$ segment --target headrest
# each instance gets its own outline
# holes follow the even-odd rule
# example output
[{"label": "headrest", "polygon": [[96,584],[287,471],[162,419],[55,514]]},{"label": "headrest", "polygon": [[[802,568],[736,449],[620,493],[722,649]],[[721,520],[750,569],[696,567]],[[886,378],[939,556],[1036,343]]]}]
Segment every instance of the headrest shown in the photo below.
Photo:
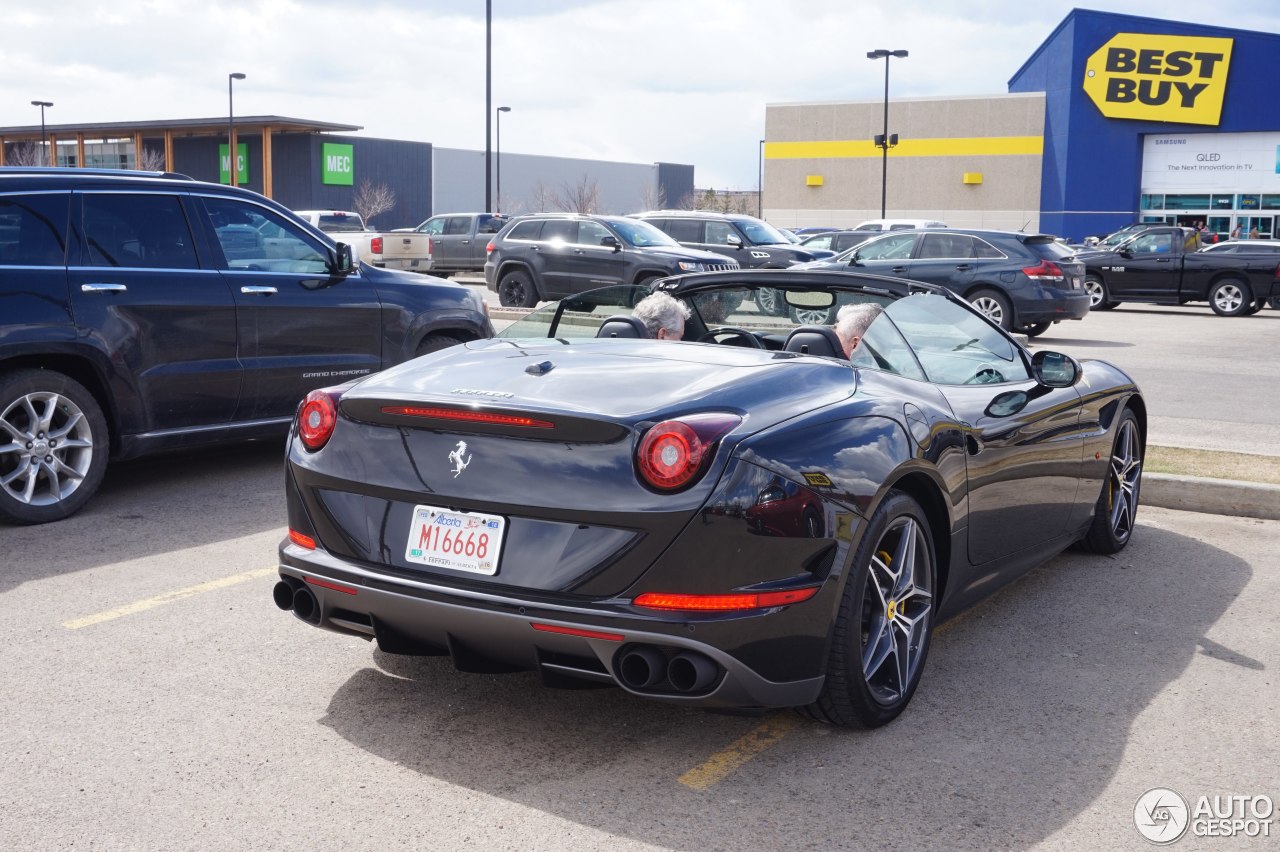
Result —
[{"label": "headrest", "polygon": [[630,315],[617,315],[606,318],[595,335],[598,338],[651,338],[648,330],[643,321],[637,317]]},{"label": "headrest", "polygon": [[806,325],[795,328],[788,337],[784,347],[784,351],[813,355],[843,358],[844,352],[838,336],[829,326]]}]

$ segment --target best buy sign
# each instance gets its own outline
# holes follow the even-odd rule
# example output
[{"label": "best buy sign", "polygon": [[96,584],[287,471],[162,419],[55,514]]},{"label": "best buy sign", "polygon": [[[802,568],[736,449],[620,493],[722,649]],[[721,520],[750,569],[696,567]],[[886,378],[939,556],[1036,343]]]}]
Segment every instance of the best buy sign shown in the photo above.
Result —
[{"label": "best buy sign", "polygon": [[322,183],[328,185],[344,185],[351,186],[354,182],[354,167],[353,144],[323,143],[322,148]]},{"label": "best buy sign", "polygon": [[1231,38],[1219,38],[1118,33],[1087,59],[1083,88],[1105,117],[1217,126],[1220,120],[1233,43]]}]

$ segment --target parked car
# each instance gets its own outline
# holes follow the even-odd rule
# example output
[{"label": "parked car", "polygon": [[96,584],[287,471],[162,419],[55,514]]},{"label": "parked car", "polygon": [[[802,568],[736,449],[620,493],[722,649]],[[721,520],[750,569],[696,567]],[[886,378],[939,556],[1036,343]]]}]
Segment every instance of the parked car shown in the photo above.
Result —
[{"label": "parked car", "polygon": [[838,253],[846,251],[859,245],[876,236],[879,232],[864,230],[841,230],[823,232],[811,235],[801,241],[801,245],[812,250],[824,250]]},{"label": "parked car", "polygon": [[295,212],[297,216],[335,240],[341,240],[352,245],[358,259],[375,267],[421,272],[429,271],[431,263],[431,243],[429,237],[403,232],[382,233],[369,229],[359,213],[336,210],[304,210]]},{"label": "parked car", "polygon": [[[881,235],[830,260],[808,264],[801,268],[845,268],[923,281],[942,286],[974,303],[989,318],[1004,329],[1015,330],[1033,337],[1043,334],[1056,321],[1082,319],[1089,311],[1090,301],[1083,284],[1084,265],[1076,261],[1072,251],[1048,235],[1001,231],[958,229],[934,230],[908,229]],[[835,318],[811,316],[812,321],[831,321]]]},{"label": "parked car", "polygon": [[865,221],[857,225],[853,230],[862,231],[884,232],[925,228],[944,228],[948,227],[946,223],[937,220],[919,219],[877,219]]},{"label": "parked car", "polygon": [[1109,250],[1143,230],[1153,227],[1160,226],[1164,223],[1151,223],[1133,223],[1108,234],[1087,237],[1080,243],[1068,243],[1073,248],[1079,250]]},{"label": "parked car", "polygon": [[[742,214],[724,214],[706,211],[660,210],[631,215],[652,224],[686,247],[715,252],[731,258],[742,268],[785,268],[795,264],[835,256],[830,250],[812,249],[792,243],[774,227],[761,219]],[[769,301],[769,294],[763,293],[767,309],[778,315],[786,314],[787,306],[778,299]]]},{"label": "parked car", "polygon": [[610,284],[644,284],[679,272],[734,269],[738,264],[718,254],[684,248],[662,232],[647,223],[624,217],[586,214],[544,213],[518,217],[510,222],[488,242],[484,269],[487,288],[497,293],[501,306],[532,307],[540,300],[553,299]]},{"label": "parked car", "polygon": [[1078,256],[1085,266],[1085,284],[1095,310],[1108,310],[1123,302],[1141,302],[1179,305],[1197,301],[1208,301],[1214,312],[1222,316],[1250,315],[1258,312],[1274,297],[1280,296],[1280,259],[1273,253],[1240,253],[1229,251],[1197,251],[1199,241],[1195,229],[1166,226],[1144,229],[1109,251],[1082,252]]},{"label": "parked car", "polygon": [[487,255],[486,247],[492,235],[498,233],[511,218],[502,214],[488,213],[453,213],[431,217],[412,231],[429,236],[430,259],[428,267],[433,273],[447,273],[483,270]]},{"label": "parked car", "polygon": [[118,460],[172,448],[283,435],[301,398],[318,386],[369,373],[444,346],[493,335],[481,297],[464,286],[357,263],[346,243],[335,243],[276,203],[246,190],[135,171],[0,168],[0,221],[13,222],[12,241],[0,247],[0,486],[0,523],[38,523],[66,518],[84,505],[99,486],[109,456]]},{"label": "parked car", "polygon": [[1258,254],[1280,255],[1280,240],[1270,239],[1244,239],[1242,240],[1227,240],[1203,247],[1199,251],[1205,253]]},{"label": "parked car", "polygon": [[[296,420],[287,451],[288,538],[281,544],[274,602],[309,626],[375,642],[387,654],[448,655],[462,672],[537,671],[547,686],[614,685],[635,696],[694,708],[795,708],[824,723],[876,727],[900,715],[920,683],[935,626],[1073,544],[1103,555],[1122,551],[1136,531],[1147,411],[1133,380],[1112,365],[1042,350],[1033,355],[952,293],[932,285],[855,273],[740,270],[674,277],[655,285],[690,308],[685,341],[653,341],[629,312],[643,288],[619,286],[583,293],[532,312],[493,341],[481,341],[310,395]],[[762,291],[778,292],[793,307],[872,302],[885,309],[867,329],[851,364],[828,327],[807,327],[758,311]],[[725,320],[705,318],[703,306],[740,305]]]}]

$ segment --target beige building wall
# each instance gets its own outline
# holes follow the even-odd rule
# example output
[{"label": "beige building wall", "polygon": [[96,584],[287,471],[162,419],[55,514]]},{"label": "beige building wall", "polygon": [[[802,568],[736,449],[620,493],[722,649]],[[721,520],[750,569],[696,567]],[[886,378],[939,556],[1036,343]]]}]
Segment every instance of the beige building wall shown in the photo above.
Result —
[{"label": "beige building wall", "polygon": [[[889,132],[899,134],[899,145],[888,152],[886,217],[938,219],[954,227],[1038,230],[1045,109],[1043,93],[969,97],[889,100]],[[781,227],[825,226],[850,227],[881,216],[882,151],[871,140],[884,129],[884,101],[776,104],[766,106],[766,140],[764,148],[763,217]]]}]

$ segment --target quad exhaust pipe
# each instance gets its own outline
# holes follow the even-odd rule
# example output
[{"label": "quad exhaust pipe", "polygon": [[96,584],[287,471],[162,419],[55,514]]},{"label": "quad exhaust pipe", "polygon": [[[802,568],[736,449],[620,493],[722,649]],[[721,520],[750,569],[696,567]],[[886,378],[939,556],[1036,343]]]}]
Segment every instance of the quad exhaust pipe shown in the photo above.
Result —
[{"label": "quad exhaust pipe", "polygon": [[690,651],[677,653],[669,659],[659,648],[639,644],[627,650],[618,660],[617,672],[618,678],[625,687],[638,690],[696,693],[706,689],[719,677],[720,667],[706,655]]},{"label": "quad exhaust pipe", "polygon": [[305,584],[295,588],[290,584],[282,580],[273,587],[273,600],[281,610],[291,610],[293,614],[302,620],[312,624],[319,624],[321,608],[318,600],[313,592]]}]

